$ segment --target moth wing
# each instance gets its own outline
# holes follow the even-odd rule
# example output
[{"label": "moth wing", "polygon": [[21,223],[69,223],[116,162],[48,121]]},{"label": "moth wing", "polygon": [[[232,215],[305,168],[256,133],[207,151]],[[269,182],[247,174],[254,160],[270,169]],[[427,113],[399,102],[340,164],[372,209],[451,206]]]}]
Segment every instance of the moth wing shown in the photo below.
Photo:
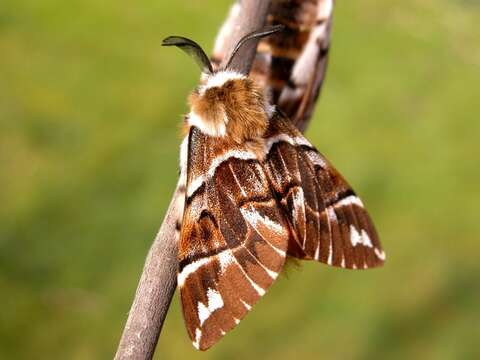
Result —
[{"label": "moth wing", "polygon": [[278,115],[270,125],[267,141],[267,153],[265,165],[270,180],[280,204],[291,224],[293,234],[289,245],[288,254],[301,259],[316,260],[329,265],[352,269],[364,269],[382,265],[385,259],[385,255],[381,247],[377,233],[368,213],[360,199],[341,175],[302,135],[287,118]]},{"label": "moth wing", "polygon": [[237,325],[273,282],[284,265],[290,232],[288,224],[272,193],[264,169],[253,153],[243,148],[229,148],[218,139],[209,138],[192,126],[189,136],[185,208],[179,246],[179,265],[178,282],[186,327],[195,347],[202,350],[206,350]]}]

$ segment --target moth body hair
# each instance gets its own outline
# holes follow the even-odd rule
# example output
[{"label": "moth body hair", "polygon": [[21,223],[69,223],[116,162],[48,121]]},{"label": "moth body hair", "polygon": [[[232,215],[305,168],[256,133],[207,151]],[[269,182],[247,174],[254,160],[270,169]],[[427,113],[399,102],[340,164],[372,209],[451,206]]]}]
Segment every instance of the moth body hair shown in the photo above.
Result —
[{"label": "moth body hair", "polygon": [[268,94],[253,80],[241,74],[231,71],[220,71],[211,75],[202,74],[202,84],[190,94],[188,100],[190,111],[186,118],[187,131],[192,125],[196,127],[206,135],[227,139],[237,144],[247,144],[249,148],[263,157],[264,141],[263,137],[267,129],[269,121],[276,109],[270,103]]}]

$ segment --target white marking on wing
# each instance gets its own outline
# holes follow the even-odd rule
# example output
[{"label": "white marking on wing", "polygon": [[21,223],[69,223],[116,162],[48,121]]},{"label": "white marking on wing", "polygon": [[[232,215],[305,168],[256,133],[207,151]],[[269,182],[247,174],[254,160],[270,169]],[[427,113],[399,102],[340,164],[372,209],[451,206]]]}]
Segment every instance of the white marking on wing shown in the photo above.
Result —
[{"label": "white marking on wing", "polygon": [[198,316],[201,326],[209,318],[214,311],[223,307],[224,303],[220,293],[213,289],[209,288],[207,291],[207,295],[208,303],[206,307],[202,302],[198,302],[197,312],[198,310]]},{"label": "white marking on wing", "polygon": [[328,207],[326,210],[329,221],[335,222],[337,221],[337,217],[335,212],[333,208],[332,207]]},{"label": "white marking on wing", "polygon": [[260,226],[266,226],[277,234],[287,236],[285,227],[266,216],[262,216],[251,204],[248,208],[241,208],[240,210],[245,219],[248,221],[259,234],[263,233],[260,228]]},{"label": "white marking on wing", "polygon": [[245,273],[246,278],[248,279],[252,286],[257,292],[260,296],[262,296],[267,292],[257,284]]},{"label": "white marking on wing", "polygon": [[219,260],[222,273],[223,273],[228,266],[236,262],[236,260],[233,255],[231,250],[229,249],[223,251],[218,254],[218,258]]},{"label": "white marking on wing", "polygon": [[257,159],[257,156],[252,152],[244,150],[239,150],[235,149],[226,152],[221,155],[216,157],[212,162],[206,174],[199,176],[191,181],[188,187],[187,192],[187,197],[189,197],[196,191],[200,188],[205,181],[213,177],[218,166],[228,159],[233,158],[241,159],[242,160]]},{"label": "white marking on wing", "polygon": [[364,206],[360,198],[354,195],[351,195],[347,197],[338,201],[334,204],[332,205],[335,207],[341,206],[354,204],[358,206],[363,208]]},{"label": "white marking on wing", "polygon": [[183,286],[185,281],[188,277],[191,274],[197,270],[197,269],[211,261],[210,257],[206,257],[208,258],[202,258],[189,264],[184,267],[182,271],[178,274],[177,278],[178,284],[181,288]]},{"label": "white marking on wing", "polygon": [[243,300],[241,298],[240,300],[243,304],[247,310],[248,311],[250,311],[252,307],[247,303]]},{"label": "white marking on wing", "polygon": [[319,260],[320,244],[320,240],[317,244],[317,246],[314,257],[315,258],[313,259],[318,261]]},{"label": "white marking on wing", "polygon": [[175,223],[179,225],[179,229],[175,228],[175,232],[176,236],[180,236],[182,225],[182,221],[183,219],[181,214],[183,214],[184,201],[184,197],[180,196],[177,196],[176,202],[177,204],[176,206],[180,215],[179,214]]},{"label": "white marking on wing", "polygon": [[208,304],[208,310],[212,313],[216,310],[221,308],[225,305],[224,304],[221,294],[217,291],[213,289],[209,288],[207,292]]},{"label": "white marking on wing", "polygon": [[243,187],[240,183],[237,176],[236,175],[235,171],[233,169],[232,164],[228,164],[231,166],[229,166],[233,177],[238,186],[240,190],[240,191],[245,198],[247,195]]},{"label": "white marking on wing", "polygon": [[359,233],[353,225],[350,225],[350,238],[351,242],[354,247],[358,245],[359,244],[372,248],[374,246],[373,245],[366,231],[362,229]]},{"label": "white marking on wing", "polygon": [[306,154],[310,161],[315,164],[318,165],[323,168],[327,168],[328,166],[327,162],[322,158],[318,152],[311,150],[313,151],[307,151]]},{"label": "white marking on wing", "polygon": [[189,197],[193,195],[202,185],[204,183],[204,179],[203,175],[201,175],[192,180],[189,185],[187,191],[187,197]]},{"label": "white marking on wing", "polygon": [[257,292],[261,297],[265,294],[265,290],[256,284],[248,275],[239,263],[233,254],[231,249],[227,249],[220,253],[218,255],[222,271],[223,272],[224,271],[226,267],[233,263],[236,263],[239,269]]},{"label": "white marking on wing", "polygon": [[[245,247],[244,245],[239,245],[244,248],[243,249],[251,255],[257,262],[267,273],[274,281],[278,276],[278,273],[269,269],[253,254],[252,254],[250,250]],[[268,241],[267,242],[268,244]]]},{"label": "white marking on wing", "polygon": [[[236,263],[239,269],[252,286],[261,297],[267,292],[252,280],[240,265],[232,253],[232,249],[227,249],[215,255],[205,258],[200,259],[187,265],[178,275],[177,279],[179,287],[182,287],[187,277],[199,268],[212,260],[211,258],[218,257],[222,272],[231,264]],[[198,314],[201,325],[210,315],[214,311],[224,305],[223,300],[220,293],[213,289],[209,288],[207,292],[208,303],[206,307],[202,302],[198,302]],[[268,274],[274,279],[278,274],[264,267]],[[264,266],[260,263],[262,267]]]},{"label": "white marking on wing", "polygon": [[354,245],[354,247],[358,244],[362,244],[363,242],[362,238],[360,234],[353,225],[350,225],[350,240],[353,247]]},{"label": "white marking on wing", "polygon": [[180,147],[180,179],[179,183],[182,185],[186,185],[186,174],[188,155],[188,134],[183,140]]},{"label": "white marking on wing", "polygon": [[329,229],[330,236],[329,243],[329,253],[327,261],[327,264],[332,265],[333,255],[333,237],[332,226],[331,222],[337,222],[337,219],[336,214],[333,208],[329,207],[326,209],[327,215],[327,221]]},{"label": "white marking on wing", "polygon": [[283,133],[270,137],[266,140],[265,145],[266,153],[268,153],[271,149],[274,144],[281,142],[285,142],[290,144],[291,145],[305,145],[311,147],[312,147],[311,143],[310,143],[304,138],[299,136],[293,137],[287,134]]},{"label": "white marking on wing", "polygon": [[319,5],[317,16],[317,20],[327,20],[331,15],[333,7],[333,1],[331,0],[325,0],[327,1],[322,1]]},{"label": "white marking on wing", "polygon": [[363,229],[361,231],[361,235],[363,239],[363,244],[368,247],[372,248],[373,246],[373,245],[370,238],[369,237],[368,233]]},{"label": "white marking on wing", "polygon": [[[305,203],[304,193],[302,188],[298,188],[298,191],[294,191],[293,200],[293,217],[295,220],[299,217],[298,211],[300,210],[302,213],[303,220],[305,225],[306,225]],[[306,233],[306,229],[304,229],[304,231],[302,235],[303,239],[302,240],[302,248],[305,249],[307,235]]]},{"label": "white marking on wing", "polygon": [[329,253],[328,257],[327,262],[328,265],[332,265],[333,254],[332,241],[330,241],[329,246]]},{"label": "white marking on wing", "polygon": [[[280,224],[275,222],[266,216],[262,216],[251,204],[249,208],[241,208],[240,210],[245,219],[251,224],[257,233],[263,237],[262,232],[261,226],[265,226],[272,230],[281,236],[287,236],[286,229]],[[279,274],[271,270],[266,267],[259,261],[258,262],[265,270],[272,279],[276,279]],[[278,253],[283,257],[286,257],[285,251],[278,249],[266,239],[265,239],[268,244]],[[256,288],[252,280],[252,284],[259,294],[262,295],[266,292],[260,287]]]},{"label": "white marking on wing", "polygon": [[199,348],[199,344],[202,334],[201,330],[197,328],[195,332],[195,339],[192,343],[194,347],[198,350]]},{"label": "white marking on wing", "polygon": [[271,270],[264,266],[259,262],[268,274],[272,279],[276,279],[278,277],[278,273]]},{"label": "white marking on wing", "polygon": [[374,248],[375,255],[376,255],[380,260],[385,261],[386,257],[386,256],[385,252],[380,250],[376,248]]},{"label": "white marking on wing", "polygon": [[267,241],[267,244],[275,251],[281,256],[284,257],[286,257],[286,251],[280,249],[274,246],[274,245]]},{"label": "white marking on wing", "polygon": [[204,321],[210,317],[211,313],[207,307],[201,302],[198,302],[197,310],[198,316],[200,323],[200,325],[203,325]]},{"label": "white marking on wing", "polygon": [[249,281],[252,286],[257,292],[260,296],[263,296],[265,294],[265,290],[262,288],[252,280],[240,265],[236,259],[235,260],[239,268],[242,272],[247,280]]}]

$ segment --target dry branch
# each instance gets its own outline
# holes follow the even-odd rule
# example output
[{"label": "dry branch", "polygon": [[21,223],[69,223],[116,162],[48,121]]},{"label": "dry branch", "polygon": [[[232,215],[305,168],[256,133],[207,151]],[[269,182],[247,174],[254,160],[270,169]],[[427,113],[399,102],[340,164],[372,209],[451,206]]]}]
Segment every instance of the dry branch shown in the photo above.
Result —
[{"label": "dry branch", "polygon": [[122,337],[114,359],[151,359],[153,355],[160,332],[176,287],[177,255],[176,222],[183,207],[177,186],[164,220],[147,256],[143,271]]}]

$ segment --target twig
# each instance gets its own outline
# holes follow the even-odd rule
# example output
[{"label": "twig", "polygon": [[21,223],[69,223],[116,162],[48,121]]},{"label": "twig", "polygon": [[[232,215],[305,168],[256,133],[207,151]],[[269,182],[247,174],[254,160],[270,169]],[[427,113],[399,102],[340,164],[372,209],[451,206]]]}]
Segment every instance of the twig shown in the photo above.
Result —
[{"label": "twig", "polygon": [[180,192],[177,186],[164,220],[148,254],[135,296],[117,351],[115,359],[152,359],[160,332],[176,287],[177,259],[177,238],[176,223],[184,206],[180,199]]},{"label": "twig", "polygon": [[[136,293],[116,354],[114,359],[152,359],[160,332],[176,287],[177,259],[177,249],[178,235],[176,231],[176,223],[179,218],[179,213],[184,207],[179,195],[178,185],[164,220],[148,254]],[[242,36],[263,26],[267,15],[269,1],[243,0],[241,4],[241,13],[235,26],[236,30],[225,39],[231,50]],[[236,58],[242,60],[232,65],[237,71],[248,74],[254,58],[257,43],[252,41],[247,45],[243,47]]]},{"label": "twig", "polygon": [[[231,31],[226,36],[225,43],[228,50],[228,54],[230,54],[240,39],[246,34],[259,29],[263,27],[266,21],[270,1],[262,0],[243,0],[241,3],[240,11]],[[254,60],[258,43],[258,39],[247,42],[239,51],[230,65],[230,69],[248,75]],[[228,56],[223,59],[222,66],[228,60]]]}]

